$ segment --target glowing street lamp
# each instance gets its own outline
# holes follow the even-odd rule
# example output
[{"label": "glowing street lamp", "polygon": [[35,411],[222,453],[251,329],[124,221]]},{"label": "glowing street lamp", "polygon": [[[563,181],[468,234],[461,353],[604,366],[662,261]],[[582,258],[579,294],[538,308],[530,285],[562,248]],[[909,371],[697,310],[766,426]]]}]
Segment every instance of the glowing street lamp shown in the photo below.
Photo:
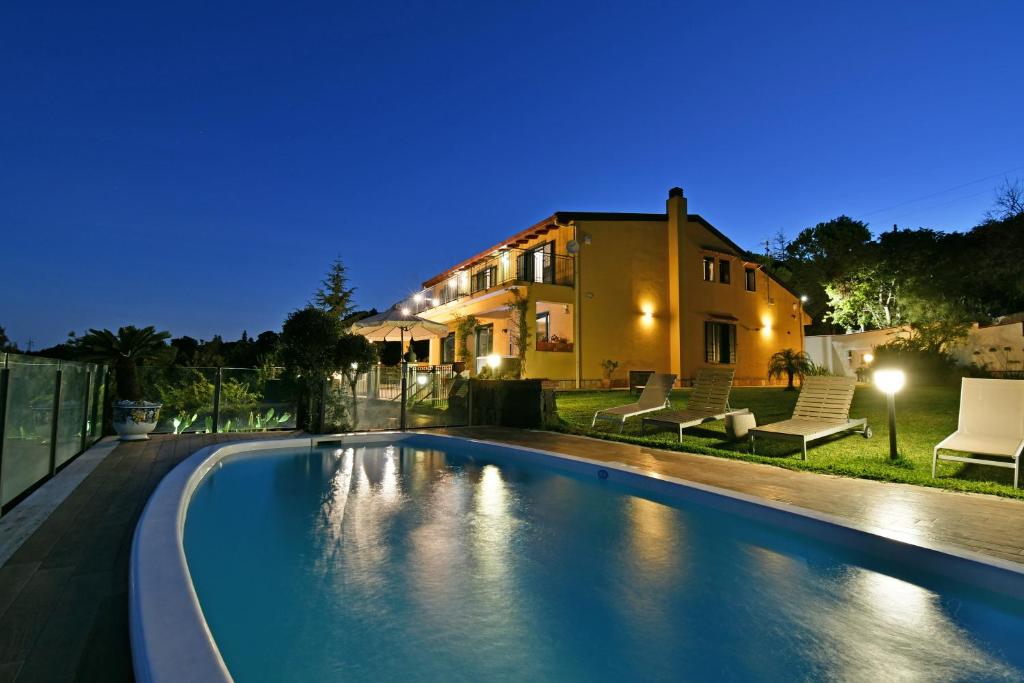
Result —
[{"label": "glowing street lamp", "polygon": [[886,394],[887,398],[890,454],[890,459],[897,459],[895,408],[894,394],[902,389],[905,383],[905,375],[902,370],[894,369],[881,369],[874,372],[874,382],[878,388]]}]

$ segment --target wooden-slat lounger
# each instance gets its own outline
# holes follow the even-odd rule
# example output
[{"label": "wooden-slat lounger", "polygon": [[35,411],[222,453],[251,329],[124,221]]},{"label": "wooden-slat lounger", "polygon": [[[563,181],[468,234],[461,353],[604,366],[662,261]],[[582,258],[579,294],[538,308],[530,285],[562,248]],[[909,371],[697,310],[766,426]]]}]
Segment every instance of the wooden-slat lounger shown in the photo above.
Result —
[{"label": "wooden-slat lounger", "polygon": [[747,413],[749,409],[729,410],[729,399],[735,370],[727,368],[703,368],[698,371],[693,391],[684,410],[663,410],[642,418],[641,434],[649,423],[677,430],[681,442],[684,429],[705,423],[722,420],[730,413]]},{"label": "wooden-slat lounger", "polygon": [[804,378],[799,396],[791,419],[756,427],[750,430],[751,452],[755,453],[755,436],[783,440],[800,441],[802,448],[802,459],[807,460],[807,444],[812,441],[849,430],[859,430],[866,439],[873,435],[865,418],[849,419],[849,410],[854,394],[856,379],[845,377],[812,376]]},{"label": "wooden-slat lounger", "polygon": [[593,428],[599,420],[618,422],[620,434],[627,418],[663,409],[670,406],[669,395],[676,378],[675,374],[654,373],[648,378],[644,388],[637,402],[602,410],[595,412],[592,422]]}]

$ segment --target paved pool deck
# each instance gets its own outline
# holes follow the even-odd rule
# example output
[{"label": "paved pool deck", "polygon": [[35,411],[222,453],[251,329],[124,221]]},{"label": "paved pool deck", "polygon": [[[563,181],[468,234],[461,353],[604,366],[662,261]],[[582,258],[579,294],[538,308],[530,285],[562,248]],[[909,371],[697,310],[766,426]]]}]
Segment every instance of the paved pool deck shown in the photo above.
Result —
[{"label": "paved pool deck", "polygon": [[[256,438],[289,436],[277,434],[158,436],[147,442],[123,443],[110,450],[0,567],[0,681],[132,681],[128,625],[128,567],[132,533],[145,502],[162,477],[186,456],[207,445]],[[489,427],[445,429],[446,433],[530,447],[627,466],[749,494],[837,516],[895,538],[965,549],[1000,559],[1024,564],[1024,502],[979,494],[967,494],[901,484],[884,483],[787,470],[769,466],[554,433]]]}]

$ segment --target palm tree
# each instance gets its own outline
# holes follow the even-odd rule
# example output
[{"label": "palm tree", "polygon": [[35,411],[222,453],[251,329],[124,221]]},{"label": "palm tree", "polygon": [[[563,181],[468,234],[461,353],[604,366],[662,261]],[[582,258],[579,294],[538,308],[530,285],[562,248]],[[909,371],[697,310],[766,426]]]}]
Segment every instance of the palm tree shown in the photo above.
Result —
[{"label": "palm tree", "polygon": [[91,329],[77,341],[83,359],[110,364],[114,366],[118,399],[138,402],[142,400],[142,392],[139,384],[137,368],[139,363],[159,358],[166,353],[167,348],[164,343],[171,335],[167,332],[157,332],[152,325],[141,329],[134,326],[120,327],[116,335],[108,329],[101,330]]},{"label": "palm tree", "polygon": [[813,363],[807,353],[788,348],[771,355],[768,366],[768,373],[769,379],[780,378],[784,373],[787,377],[788,383],[785,391],[794,391],[794,376],[798,375],[802,382],[805,374],[812,371]]}]

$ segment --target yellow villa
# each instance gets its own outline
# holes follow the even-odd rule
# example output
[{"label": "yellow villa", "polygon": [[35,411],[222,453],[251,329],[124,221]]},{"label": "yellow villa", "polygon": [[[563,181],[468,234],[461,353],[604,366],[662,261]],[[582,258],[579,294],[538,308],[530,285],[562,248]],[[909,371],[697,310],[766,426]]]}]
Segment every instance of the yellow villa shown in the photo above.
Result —
[{"label": "yellow villa", "polygon": [[[725,364],[736,368],[736,384],[767,384],[766,372],[769,356],[783,348],[803,349],[803,324],[808,323],[798,296],[768,274],[746,252],[699,215],[688,213],[687,201],[679,187],[669,191],[665,213],[559,212],[425,281],[422,290],[401,305],[424,318],[448,325],[449,336],[430,340],[430,363],[438,365],[466,359],[479,370],[487,357],[517,358],[515,320],[509,306],[517,296],[524,299],[529,330],[523,377],[553,379],[563,387],[596,385],[604,376],[603,360],[618,362],[612,379],[622,385],[632,371],[669,371],[687,385],[700,367]],[[457,359],[456,329],[469,315],[476,319],[475,331],[465,340],[469,358]]]}]

